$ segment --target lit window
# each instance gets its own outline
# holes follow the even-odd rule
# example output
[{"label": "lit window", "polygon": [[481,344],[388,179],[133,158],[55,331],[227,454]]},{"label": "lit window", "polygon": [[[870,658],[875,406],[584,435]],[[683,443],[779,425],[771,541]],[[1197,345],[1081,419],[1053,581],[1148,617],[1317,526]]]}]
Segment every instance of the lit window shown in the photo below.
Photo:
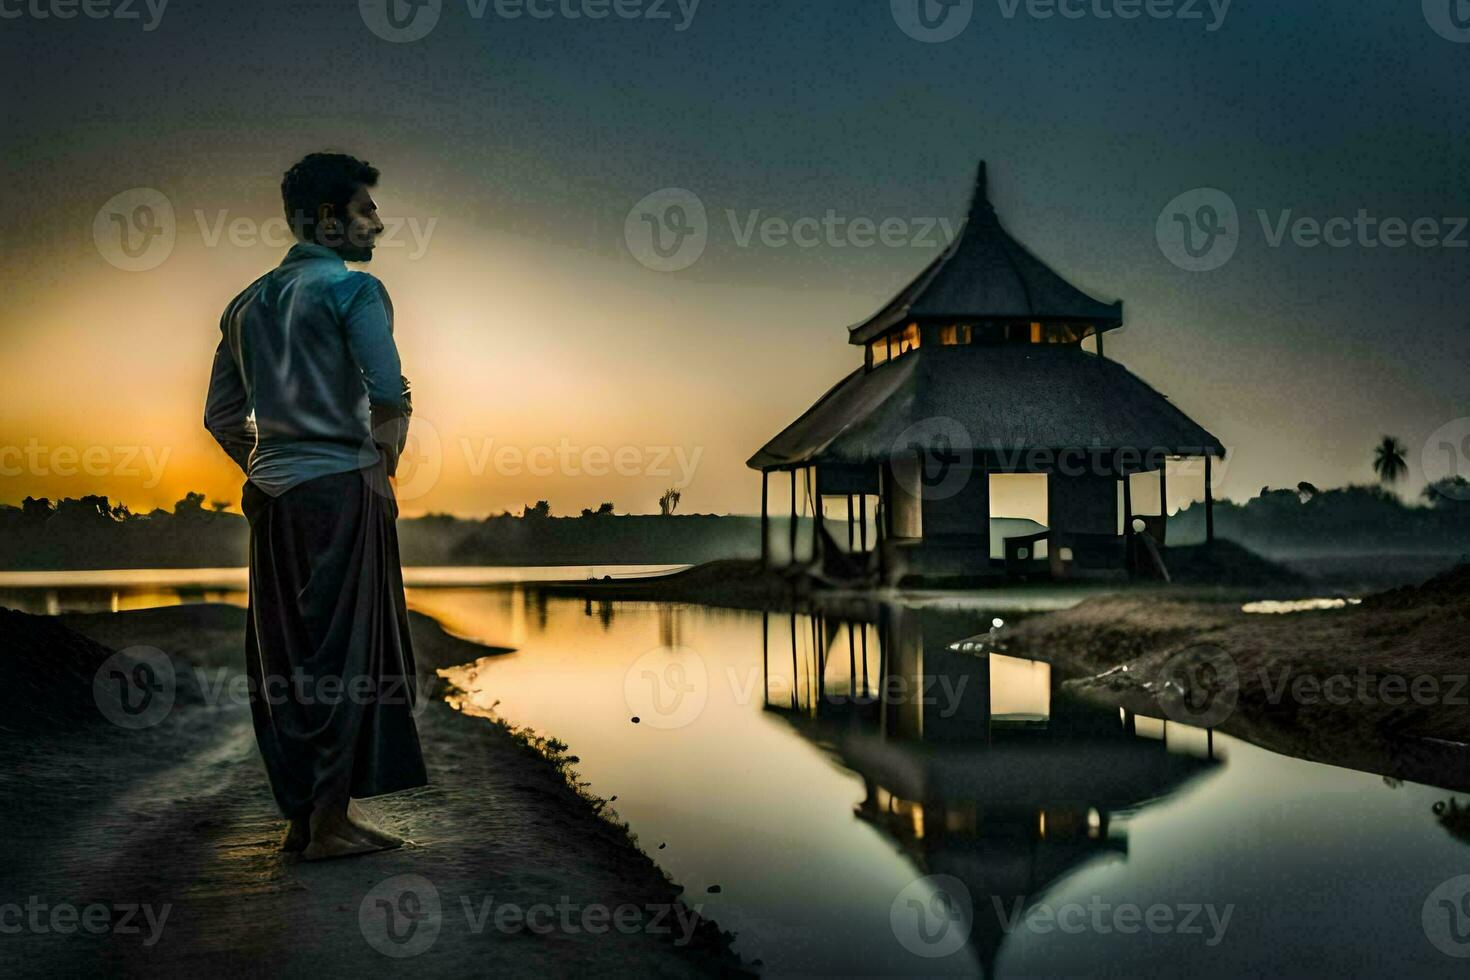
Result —
[{"label": "lit window", "polygon": [[897,344],[896,356],[920,348],[920,332],[917,323],[910,323],[900,332],[893,336]]},{"label": "lit window", "polygon": [[886,336],[868,344],[872,366],[876,367],[886,362],[888,358],[888,342]]},{"label": "lit window", "polygon": [[968,324],[955,324],[941,327],[939,333],[939,340],[941,344],[946,346],[967,345],[972,342],[972,326]]}]

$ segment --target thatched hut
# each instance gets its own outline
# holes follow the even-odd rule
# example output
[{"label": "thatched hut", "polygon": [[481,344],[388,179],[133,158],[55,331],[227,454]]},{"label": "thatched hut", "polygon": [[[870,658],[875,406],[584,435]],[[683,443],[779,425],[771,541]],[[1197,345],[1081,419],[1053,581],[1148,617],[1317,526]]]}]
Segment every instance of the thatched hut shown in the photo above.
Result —
[{"label": "thatched hut", "polygon": [[[1104,355],[1104,334],[1123,325],[1122,303],[1102,303],[1070,284],[1005,232],[988,198],[982,163],[968,220],[954,243],[897,296],[871,317],[849,329],[849,342],[864,349],[864,362],[756,453],[747,464],[762,473],[763,555],[770,561],[770,474],[789,472],[792,491],[791,556],[796,561],[798,477],[805,478],[812,511],[825,514],[833,498],[847,498],[846,543],[817,523],[811,553],[832,568],[881,572],[888,578],[972,578],[1011,574],[1043,574],[1057,577],[1120,574],[1129,569],[1162,571],[1167,507],[1166,469],[1169,459],[1204,459],[1206,510],[1210,508],[1210,460],[1225,455],[1221,442],[1138,377]],[[994,512],[992,488],[1023,474],[1040,501],[1029,517]],[[1134,514],[1130,478],[1146,471],[1160,475],[1160,515]]]}]

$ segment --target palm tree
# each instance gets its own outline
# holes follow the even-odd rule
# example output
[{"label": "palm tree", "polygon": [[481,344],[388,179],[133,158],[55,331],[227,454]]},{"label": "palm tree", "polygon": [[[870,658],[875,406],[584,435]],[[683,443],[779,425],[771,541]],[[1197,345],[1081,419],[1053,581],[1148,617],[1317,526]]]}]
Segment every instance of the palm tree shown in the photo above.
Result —
[{"label": "palm tree", "polygon": [[1407,472],[1405,457],[1408,448],[1396,437],[1385,435],[1375,450],[1373,468],[1380,481],[1385,485],[1395,483],[1404,477]]}]

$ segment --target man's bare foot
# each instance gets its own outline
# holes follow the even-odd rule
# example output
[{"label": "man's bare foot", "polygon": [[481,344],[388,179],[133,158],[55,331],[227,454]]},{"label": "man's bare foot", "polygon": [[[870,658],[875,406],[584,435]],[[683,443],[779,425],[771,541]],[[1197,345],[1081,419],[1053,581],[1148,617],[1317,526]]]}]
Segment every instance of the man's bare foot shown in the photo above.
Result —
[{"label": "man's bare foot", "polygon": [[401,841],[394,838],[387,840],[371,838],[349,821],[347,816],[348,808],[343,802],[319,806],[314,810],[309,821],[311,840],[302,853],[304,860],[313,861],[366,854],[394,848],[401,845]]},{"label": "man's bare foot", "polygon": [[291,820],[287,833],[281,844],[281,851],[288,853],[298,853],[305,850],[311,840],[309,817],[299,817]]},{"label": "man's bare foot", "polygon": [[367,854],[390,849],[382,845],[356,838],[345,838],[329,833],[315,835],[311,842],[301,854],[305,861],[316,861]]},{"label": "man's bare foot", "polygon": [[346,814],[347,821],[358,833],[361,838],[379,843],[386,847],[400,847],[403,843],[403,839],[384,829],[374,821],[368,811],[355,801],[349,801]]}]

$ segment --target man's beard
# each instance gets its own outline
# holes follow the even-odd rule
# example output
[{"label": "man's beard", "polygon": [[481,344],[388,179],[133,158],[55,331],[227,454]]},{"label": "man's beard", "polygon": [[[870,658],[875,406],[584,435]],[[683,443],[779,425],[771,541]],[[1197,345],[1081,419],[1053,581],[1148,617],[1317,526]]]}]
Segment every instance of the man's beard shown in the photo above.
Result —
[{"label": "man's beard", "polygon": [[338,254],[344,261],[362,263],[371,262],[373,254],[373,245],[360,245],[346,241],[337,250]]}]

